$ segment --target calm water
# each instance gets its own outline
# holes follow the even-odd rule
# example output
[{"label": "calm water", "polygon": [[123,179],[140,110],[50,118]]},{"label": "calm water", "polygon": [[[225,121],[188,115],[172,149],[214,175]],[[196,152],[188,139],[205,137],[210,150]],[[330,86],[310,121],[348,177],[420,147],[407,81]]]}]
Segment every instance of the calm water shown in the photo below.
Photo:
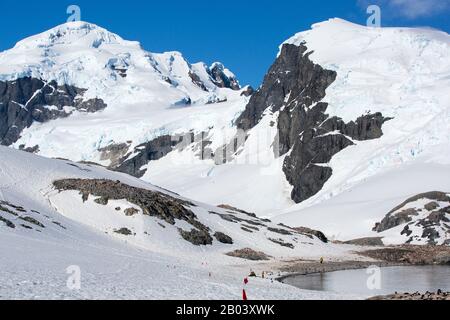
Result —
[{"label": "calm water", "polygon": [[327,273],[296,276],[285,279],[283,282],[305,290],[326,291],[338,293],[360,295],[366,297],[391,294],[395,292],[417,292],[436,291],[439,289],[450,292],[450,266],[425,266],[423,267],[393,267],[381,268],[379,273],[368,273],[367,269],[331,272]]}]

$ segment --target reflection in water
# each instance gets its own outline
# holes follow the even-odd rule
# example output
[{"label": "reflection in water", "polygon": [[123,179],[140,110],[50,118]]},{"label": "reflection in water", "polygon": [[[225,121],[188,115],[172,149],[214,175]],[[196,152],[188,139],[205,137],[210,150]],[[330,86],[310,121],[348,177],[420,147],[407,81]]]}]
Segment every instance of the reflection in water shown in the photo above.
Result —
[{"label": "reflection in water", "polygon": [[446,291],[450,291],[450,266],[426,266],[422,267],[389,267],[381,269],[380,277],[380,289],[375,289],[368,284],[369,279],[374,273],[367,273],[367,269],[342,271],[307,275],[287,278],[283,282],[297,287],[302,289],[320,291],[326,291],[338,293],[355,294],[367,297],[381,295],[391,294],[395,292],[417,292],[436,291],[439,289]]}]

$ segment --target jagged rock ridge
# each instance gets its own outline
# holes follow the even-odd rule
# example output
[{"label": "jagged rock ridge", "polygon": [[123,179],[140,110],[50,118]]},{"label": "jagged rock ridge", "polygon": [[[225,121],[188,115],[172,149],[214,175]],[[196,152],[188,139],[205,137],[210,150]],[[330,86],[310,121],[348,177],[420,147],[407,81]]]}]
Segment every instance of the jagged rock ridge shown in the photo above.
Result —
[{"label": "jagged rock ridge", "polygon": [[298,203],[304,201],[319,192],[325,183],[332,176],[332,169],[327,165],[333,156],[347,147],[354,144],[353,140],[362,141],[382,137],[382,126],[385,121],[389,120],[380,113],[363,115],[354,121],[347,123],[337,117],[330,117],[326,113],[328,104],[322,100],[326,98],[326,89],[336,80],[336,71],[327,70],[309,60],[310,53],[305,44],[300,45],[284,44],[278,57],[266,76],[262,87],[252,96],[246,109],[238,119],[237,124],[240,129],[249,130],[258,124],[267,109],[273,113],[278,112],[278,143],[274,144],[276,149],[275,153],[280,156],[290,153],[285,159],[283,170],[287,179],[293,187],[291,198]]},{"label": "jagged rock ridge", "polygon": [[398,231],[400,235],[406,238],[406,243],[421,243],[425,242],[430,245],[445,244],[450,244],[450,193],[447,193],[434,191],[420,194],[412,197],[390,211],[382,221],[376,224],[373,230],[382,234],[387,231],[403,226],[403,229]]},{"label": "jagged rock ridge", "polygon": [[46,82],[42,80],[30,77],[26,77],[11,81],[0,81],[0,143],[3,145],[9,145],[17,141],[20,137],[22,130],[30,126],[35,122],[41,123],[63,117],[67,117],[76,110],[91,113],[106,109],[106,104],[99,98],[83,100],[83,93],[87,90],[68,85],[58,85],[56,81]]}]

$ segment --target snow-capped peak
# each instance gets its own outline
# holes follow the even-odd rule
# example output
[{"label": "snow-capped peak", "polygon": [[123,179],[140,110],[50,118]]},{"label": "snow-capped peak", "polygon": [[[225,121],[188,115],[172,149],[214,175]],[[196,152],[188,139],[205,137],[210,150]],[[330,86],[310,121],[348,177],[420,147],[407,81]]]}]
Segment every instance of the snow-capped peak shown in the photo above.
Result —
[{"label": "snow-capped peak", "polygon": [[69,46],[75,45],[80,46],[85,46],[93,48],[99,48],[103,44],[109,44],[126,45],[134,47],[139,47],[139,43],[137,42],[126,41],[116,34],[109,31],[94,24],[80,21],[68,22],[34,36],[30,37],[18,42],[14,48],[17,49],[29,49],[39,47],[49,48],[51,47],[60,45]]},{"label": "snow-capped peak", "polygon": [[[73,153],[67,158],[98,160],[97,149],[115,143],[133,141],[133,146],[146,142],[162,134],[175,132],[204,131],[217,124],[216,117],[221,117],[227,126],[231,125],[236,114],[245,106],[246,98],[241,96],[240,86],[235,76],[219,62],[212,69],[202,62],[193,64],[187,61],[180,52],[151,53],[143,49],[138,42],[128,41],[113,33],[96,25],[85,22],[70,22],[19,42],[14,48],[0,53],[0,83],[8,81],[13,85],[17,79],[29,79],[44,83],[54,89],[58,86],[67,85],[79,89],[80,95],[75,95],[74,99],[92,100],[99,99],[107,106],[101,113],[87,115],[70,111],[62,113],[68,118],[49,121],[41,121],[24,126],[25,122],[17,119],[5,122],[16,126],[15,120],[21,123],[13,137],[23,136],[18,145],[27,144],[39,145],[41,154],[51,156]],[[66,132],[65,137],[71,136],[78,141],[83,133],[88,133],[88,138],[76,147],[71,144],[61,146],[60,134],[53,130],[55,126]],[[27,101],[35,97],[32,92],[24,92],[19,103],[23,103],[23,110],[27,110]],[[39,110],[63,110],[66,105],[59,105],[59,109],[45,104],[39,106]],[[226,109],[227,117],[220,113],[220,109]],[[102,128],[98,127],[98,121],[102,122]],[[88,144],[91,150],[85,151]],[[215,105],[221,103],[220,108]],[[188,108],[197,106],[202,108]],[[118,124],[122,127],[119,131]]]}]

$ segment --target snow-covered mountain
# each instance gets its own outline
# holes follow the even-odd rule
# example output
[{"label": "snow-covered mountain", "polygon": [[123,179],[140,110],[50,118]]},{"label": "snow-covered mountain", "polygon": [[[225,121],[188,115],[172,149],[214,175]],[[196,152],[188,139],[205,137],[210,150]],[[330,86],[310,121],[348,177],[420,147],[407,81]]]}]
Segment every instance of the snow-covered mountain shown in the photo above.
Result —
[{"label": "snow-covered mountain", "polygon": [[71,22],[19,42],[15,47],[0,54],[0,140],[3,144],[32,149],[45,156],[66,157],[76,160],[94,161],[109,165],[108,159],[103,161],[99,149],[112,145],[126,143],[129,149],[159,136],[163,133],[188,133],[192,128],[199,132],[214,127],[227,126],[245,104],[245,97],[234,74],[218,62],[209,67],[203,63],[189,64],[179,52],[151,53],[143,50],[138,42],[127,41],[115,34],[95,25],[83,22]]},{"label": "snow-covered mountain", "polygon": [[[190,197],[213,203],[226,202],[291,225],[304,225],[320,229],[333,238],[346,240],[359,237],[378,236],[372,229],[396,206],[412,196],[432,191],[448,192],[450,188],[450,86],[450,36],[443,32],[426,29],[388,28],[366,28],[336,18],[313,26],[312,30],[300,33],[283,43],[276,61],[268,72],[261,87],[252,96],[245,110],[237,120],[237,126],[246,131],[247,141],[235,156],[234,161],[219,167],[203,163],[173,166],[162,160],[150,163],[144,178],[163,185]],[[187,154],[170,154],[171,164]],[[398,243],[398,238],[385,237],[386,243]],[[423,243],[429,240],[425,231],[424,240],[412,243]],[[441,240],[448,239],[449,234],[444,232]]]},{"label": "snow-covered mountain", "polygon": [[[396,206],[411,197],[431,191],[450,192],[450,178],[450,35],[436,30],[400,28],[368,28],[337,19],[315,24],[310,31],[300,33],[285,41],[259,89],[241,88],[235,76],[221,64],[190,64],[178,53],[153,54],[142,49],[138,43],[126,41],[102,28],[82,22],[66,24],[20,42],[12,49],[0,54],[0,136],[3,143],[45,156],[97,163],[135,176],[195,200],[216,205],[223,203],[296,227],[305,226],[325,231],[330,237],[342,240],[379,235],[373,228]],[[384,241],[397,243],[399,238],[391,233]],[[443,243],[449,236],[443,232],[440,237]]]}]

